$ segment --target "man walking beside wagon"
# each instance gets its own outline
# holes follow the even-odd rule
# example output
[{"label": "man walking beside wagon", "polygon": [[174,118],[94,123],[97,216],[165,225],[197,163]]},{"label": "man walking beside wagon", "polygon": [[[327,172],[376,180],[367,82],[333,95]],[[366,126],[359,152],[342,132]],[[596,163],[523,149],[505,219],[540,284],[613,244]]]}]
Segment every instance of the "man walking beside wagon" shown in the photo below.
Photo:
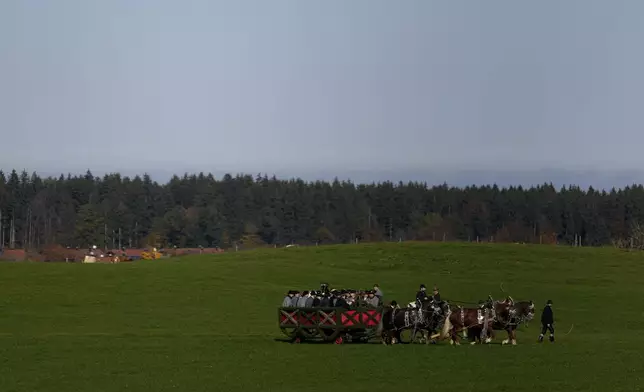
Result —
[{"label": "man walking beside wagon", "polygon": [[539,336],[539,343],[543,342],[544,334],[548,331],[550,332],[549,341],[554,343],[554,314],[552,308],[552,301],[548,300],[543,310],[541,318],[541,322],[542,326],[541,333]]}]

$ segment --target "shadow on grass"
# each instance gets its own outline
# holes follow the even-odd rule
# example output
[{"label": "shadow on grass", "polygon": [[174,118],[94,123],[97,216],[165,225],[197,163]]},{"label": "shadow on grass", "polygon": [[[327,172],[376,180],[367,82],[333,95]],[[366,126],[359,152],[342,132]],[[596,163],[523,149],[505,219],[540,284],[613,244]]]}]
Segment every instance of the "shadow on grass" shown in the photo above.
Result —
[{"label": "shadow on grass", "polygon": [[[273,340],[278,343],[291,344],[320,345],[336,345],[334,340],[327,341],[320,339],[302,339],[298,342],[296,342],[292,339],[288,338],[274,338]],[[446,347],[456,347],[451,345],[450,345],[448,341],[441,341],[433,344],[401,342],[395,345],[410,346]],[[381,341],[374,339],[367,341],[352,341],[350,342],[346,341],[341,344],[343,345],[384,345]],[[470,346],[502,346],[501,342],[493,342],[486,344],[480,344],[472,345],[468,342],[461,342],[461,346],[465,347]]]},{"label": "shadow on grass", "polygon": [[[298,342],[296,342],[292,339],[288,338],[273,338],[275,342],[291,344],[314,344],[331,345],[335,345],[335,341],[333,340],[326,341],[319,338],[315,339],[316,338],[310,339],[302,339]],[[365,341],[353,341],[349,342],[345,340],[342,344],[357,345],[372,345],[376,344],[383,345],[380,341],[375,340]]]}]

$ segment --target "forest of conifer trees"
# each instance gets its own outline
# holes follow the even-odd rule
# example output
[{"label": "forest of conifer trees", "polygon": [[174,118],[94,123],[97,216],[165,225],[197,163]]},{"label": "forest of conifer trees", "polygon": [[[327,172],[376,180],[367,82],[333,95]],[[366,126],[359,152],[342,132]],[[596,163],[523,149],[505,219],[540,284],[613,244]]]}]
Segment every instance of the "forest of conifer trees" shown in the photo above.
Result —
[{"label": "forest of conifer trees", "polygon": [[518,187],[500,188],[494,185],[457,188],[446,185],[429,186],[423,183],[383,183],[360,185],[342,181],[324,182],[307,182],[300,180],[280,180],[262,175],[226,175],[219,180],[208,174],[174,176],[167,184],[159,184],[146,175],[129,178],[114,173],[97,179],[89,170],[85,175],[42,178],[37,175],[14,171],[0,173],[0,247],[35,249],[51,244],[83,248],[93,244],[110,247],[139,247],[150,245],[165,247],[255,247],[265,245],[348,243],[358,241],[401,241],[409,240],[523,242],[590,246],[611,245],[623,247],[642,247],[644,236],[639,224],[644,222],[644,187],[637,185],[607,192],[573,187],[558,189],[549,184],[528,188]]}]

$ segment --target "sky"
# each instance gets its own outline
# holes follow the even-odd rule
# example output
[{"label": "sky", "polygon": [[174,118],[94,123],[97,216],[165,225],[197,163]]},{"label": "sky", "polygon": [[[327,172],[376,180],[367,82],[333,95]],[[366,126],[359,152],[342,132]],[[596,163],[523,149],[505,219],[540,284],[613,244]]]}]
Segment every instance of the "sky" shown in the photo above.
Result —
[{"label": "sky", "polygon": [[45,172],[121,171],[127,173],[240,172],[306,176],[408,177],[454,179],[455,173],[475,172],[472,178],[501,178],[507,173],[539,172],[548,176],[592,170],[610,183],[611,173],[638,172],[643,168],[644,23],[644,2],[637,0],[448,0],[255,0],[55,0],[4,0],[0,2],[0,168]]}]

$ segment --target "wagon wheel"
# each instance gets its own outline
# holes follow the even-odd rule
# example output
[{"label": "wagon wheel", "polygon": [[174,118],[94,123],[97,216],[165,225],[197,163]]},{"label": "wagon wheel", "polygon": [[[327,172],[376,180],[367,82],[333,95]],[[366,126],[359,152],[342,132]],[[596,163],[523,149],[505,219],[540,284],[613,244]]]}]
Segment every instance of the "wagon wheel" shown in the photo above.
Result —
[{"label": "wagon wheel", "polygon": [[401,331],[399,335],[400,339],[400,343],[408,344],[416,342],[418,339],[419,333],[416,334],[416,338],[412,341],[413,330],[411,329],[405,329]]},{"label": "wagon wheel", "polygon": [[282,332],[287,338],[291,339],[295,339],[298,335],[298,329],[296,328],[280,328]]},{"label": "wagon wheel", "polygon": [[369,329],[364,329],[366,330],[355,330],[349,333],[350,339],[351,337],[351,342],[365,343],[369,341],[369,339],[375,336],[375,332]]},{"label": "wagon wheel", "polygon": [[336,339],[341,333],[341,329],[337,328],[319,328],[318,331],[323,340],[327,341],[331,341]]},{"label": "wagon wheel", "polygon": [[280,328],[283,334],[289,338],[289,339],[294,340],[297,338],[297,328]]},{"label": "wagon wheel", "polygon": [[298,332],[298,336],[301,336],[302,338],[311,339],[317,337],[320,333],[318,329],[314,328],[304,328],[300,327],[297,332]]}]

